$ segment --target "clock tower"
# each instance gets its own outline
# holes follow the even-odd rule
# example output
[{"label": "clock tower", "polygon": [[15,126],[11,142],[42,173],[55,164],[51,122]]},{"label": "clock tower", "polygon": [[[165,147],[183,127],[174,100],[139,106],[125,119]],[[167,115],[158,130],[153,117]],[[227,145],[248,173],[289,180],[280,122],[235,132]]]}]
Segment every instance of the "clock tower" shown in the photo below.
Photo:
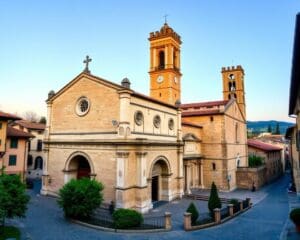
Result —
[{"label": "clock tower", "polygon": [[150,96],[156,99],[167,103],[175,106],[175,102],[181,98],[181,83],[180,62],[180,50],[181,40],[179,35],[170,27],[165,23],[160,30],[161,31],[151,32],[148,40],[150,41],[150,72],[149,70],[150,78]]}]

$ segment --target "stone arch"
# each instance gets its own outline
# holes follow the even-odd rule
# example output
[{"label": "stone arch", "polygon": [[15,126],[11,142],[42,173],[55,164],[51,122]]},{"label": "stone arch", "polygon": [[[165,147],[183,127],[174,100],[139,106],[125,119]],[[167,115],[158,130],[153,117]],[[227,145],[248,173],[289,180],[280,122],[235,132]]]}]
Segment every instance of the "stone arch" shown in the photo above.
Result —
[{"label": "stone arch", "polygon": [[89,177],[97,175],[95,173],[94,166],[89,155],[83,152],[77,151],[76,151],[69,156],[65,164],[64,172],[65,174],[65,183],[69,181],[71,179],[78,179],[84,177]]},{"label": "stone arch", "polygon": [[41,156],[37,156],[34,161],[34,168],[35,170],[38,169],[42,170],[43,168],[43,158]]},{"label": "stone arch", "polygon": [[168,159],[163,156],[158,156],[152,163],[150,169],[149,175],[151,189],[150,193],[151,195],[150,197],[152,202],[162,201],[160,200],[170,201],[171,199],[170,183],[169,179],[172,175],[171,171],[171,167],[169,162]]}]

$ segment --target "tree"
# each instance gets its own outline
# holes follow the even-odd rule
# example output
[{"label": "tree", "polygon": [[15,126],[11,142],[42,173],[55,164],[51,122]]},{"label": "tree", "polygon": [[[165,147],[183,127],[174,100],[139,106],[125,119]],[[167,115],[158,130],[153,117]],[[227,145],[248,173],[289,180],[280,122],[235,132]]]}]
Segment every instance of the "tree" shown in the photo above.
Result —
[{"label": "tree", "polygon": [[39,121],[39,123],[44,124],[46,124],[46,117],[42,116]]},{"label": "tree", "polygon": [[212,216],[213,212],[213,210],[216,208],[221,208],[222,205],[220,199],[218,195],[217,188],[214,182],[212,182],[211,188],[210,195],[208,203],[208,207]]},{"label": "tree", "polygon": [[0,177],[0,216],[3,227],[5,224],[5,219],[8,218],[20,217],[24,217],[27,209],[27,205],[29,201],[29,197],[26,193],[26,188],[25,184],[21,180],[20,175],[8,175],[4,173],[3,168]]},{"label": "tree", "polygon": [[267,132],[272,133],[272,129],[270,124],[269,123]]},{"label": "tree", "polygon": [[59,191],[59,197],[58,202],[59,206],[64,210],[65,216],[77,219],[85,219],[89,218],[92,214],[101,204],[103,200],[103,196],[102,191],[104,187],[103,187],[102,183],[95,180],[91,180],[87,178],[83,178],[78,180],[73,179],[62,187]]},{"label": "tree", "polygon": [[279,123],[277,123],[276,126],[274,134],[280,134],[280,130]]},{"label": "tree", "polygon": [[264,161],[264,158],[259,156],[253,155],[249,155],[248,159],[248,163],[249,167],[257,167],[263,165]]},{"label": "tree", "polygon": [[196,207],[192,201],[186,211],[187,212],[191,213],[191,220],[192,224],[195,224],[199,216],[199,213]]},{"label": "tree", "polygon": [[27,111],[23,113],[23,118],[28,121],[33,122],[38,122],[39,120],[39,116],[37,115],[38,114],[32,111]]}]

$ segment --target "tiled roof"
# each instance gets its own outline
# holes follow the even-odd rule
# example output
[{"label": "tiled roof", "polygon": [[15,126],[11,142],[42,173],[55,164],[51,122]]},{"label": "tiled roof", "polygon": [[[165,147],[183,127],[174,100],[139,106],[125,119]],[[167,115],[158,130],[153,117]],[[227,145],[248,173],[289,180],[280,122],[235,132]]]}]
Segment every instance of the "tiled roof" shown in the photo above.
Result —
[{"label": "tiled roof", "polygon": [[148,96],[134,91],[133,93],[133,97],[134,96],[148,100],[162,105],[173,108],[177,109],[178,108],[174,105],[176,104],[172,105],[167,103]]},{"label": "tiled roof", "polygon": [[18,120],[20,121],[16,121],[14,122],[21,126],[28,129],[40,130],[44,130],[46,126],[45,124],[31,122],[24,120]]},{"label": "tiled roof", "polygon": [[182,117],[195,116],[199,116],[212,115],[223,114],[224,112],[219,111],[221,110],[216,109],[210,110],[210,109],[208,110],[204,110],[194,111],[190,111],[182,112]]},{"label": "tiled roof", "polygon": [[182,125],[185,125],[199,128],[203,128],[203,126],[193,123],[188,122],[186,121],[182,121]]},{"label": "tiled roof", "polygon": [[13,120],[18,120],[23,119],[13,114],[7,113],[0,111],[0,119]]},{"label": "tiled roof", "polygon": [[8,126],[7,129],[7,137],[11,137],[26,138],[30,138],[35,137],[32,134],[16,129],[12,127]]},{"label": "tiled roof", "polygon": [[248,146],[263,150],[264,151],[268,151],[266,152],[273,151],[278,151],[282,150],[282,148],[269,144],[253,139],[248,139]]},{"label": "tiled roof", "polygon": [[181,104],[181,107],[182,109],[195,108],[210,107],[214,107],[224,105],[224,106],[230,101],[228,100],[221,100],[219,101],[202,102],[195,103]]}]

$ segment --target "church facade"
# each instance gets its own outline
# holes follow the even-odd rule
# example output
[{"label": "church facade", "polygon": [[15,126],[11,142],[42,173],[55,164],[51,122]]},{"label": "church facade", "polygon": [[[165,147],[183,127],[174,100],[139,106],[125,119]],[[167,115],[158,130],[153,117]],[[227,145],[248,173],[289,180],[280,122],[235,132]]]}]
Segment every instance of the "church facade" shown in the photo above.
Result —
[{"label": "church facade", "polygon": [[180,104],[181,88],[180,53],[181,37],[165,23],[159,31],[150,33],[150,97],[131,90],[130,81],[126,78],[117,84],[91,74],[88,68],[89,58],[85,61],[86,69],[56,93],[50,91],[47,102],[48,115],[44,141],[46,158],[43,176],[42,194],[56,195],[61,187],[70,180],[85,177],[95,178],[104,184],[104,202],[114,201],[119,208],[133,208],[143,213],[152,208],[153,202],[163,200],[169,201],[182,197],[184,193],[190,193],[192,188],[209,188],[213,180],[221,190],[231,190],[236,188],[235,172],[238,166],[247,166],[247,159],[244,89],[243,84],[243,70],[240,66],[222,69],[224,96],[224,100],[204,103]]}]

